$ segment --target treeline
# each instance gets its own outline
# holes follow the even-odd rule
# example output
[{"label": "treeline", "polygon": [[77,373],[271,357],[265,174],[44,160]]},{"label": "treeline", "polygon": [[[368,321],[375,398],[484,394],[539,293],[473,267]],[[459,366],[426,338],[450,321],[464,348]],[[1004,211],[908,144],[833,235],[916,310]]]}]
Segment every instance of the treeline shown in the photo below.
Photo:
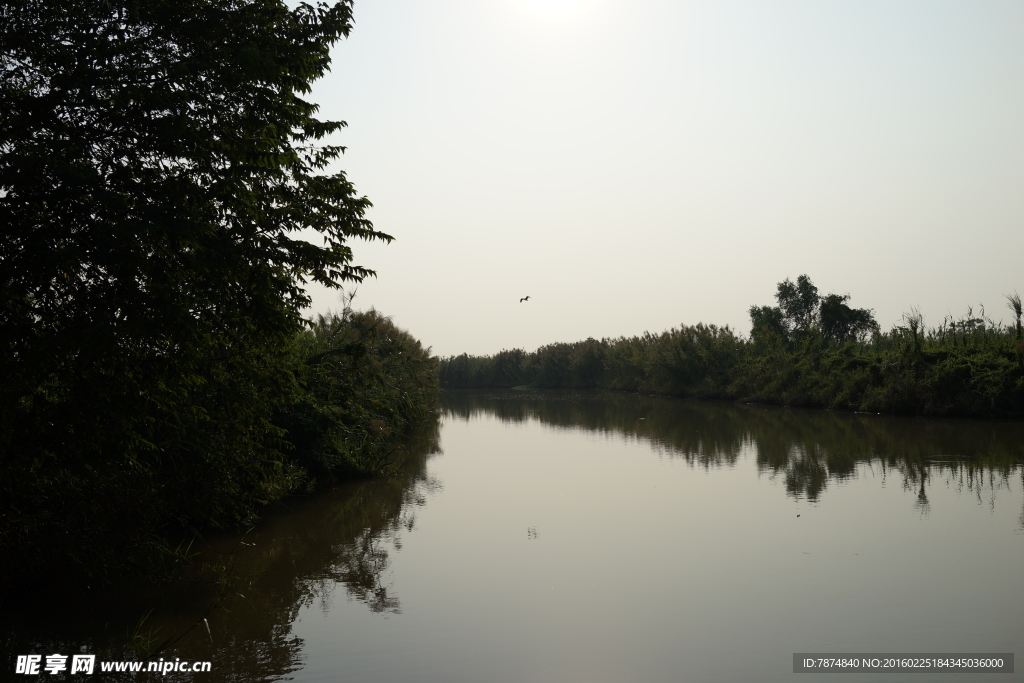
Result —
[{"label": "treeline", "polygon": [[433,416],[437,397],[437,361],[413,337],[375,310],[359,312],[346,307],[341,313],[320,318],[280,348],[238,356],[225,349],[223,356],[208,358],[201,372],[182,377],[161,376],[161,383],[133,392],[94,381],[89,392],[88,376],[65,378],[56,375],[4,416],[3,458],[0,462],[0,551],[3,583],[55,568],[65,576],[114,577],[127,571],[160,573],[189,558],[188,541],[209,528],[233,528],[251,523],[265,504],[325,481],[382,472],[409,426],[421,418]]},{"label": "treeline", "polygon": [[1024,417],[1024,342],[1021,330],[1021,301],[1018,295],[1007,297],[1016,322],[1009,327],[970,310],[961,319],[948,318],[935,328],[926,328],[918,310],[905,315],[903,323],[886,332],[880,330],[870,310],[849,308],[847,295],[821,295],[806,275],[778,284],[777,306],[751,306],[752,335],[743,338],[728,327],[702,324],[683,326],[658,334],[546,345],[531,353],[515,349],[484,357],[461,355],[440,361],[441,384],[447,388],[506,388],[523,385],[541,388],[605,389],[698,398],[736,400],[855,411],[952,416]]}]

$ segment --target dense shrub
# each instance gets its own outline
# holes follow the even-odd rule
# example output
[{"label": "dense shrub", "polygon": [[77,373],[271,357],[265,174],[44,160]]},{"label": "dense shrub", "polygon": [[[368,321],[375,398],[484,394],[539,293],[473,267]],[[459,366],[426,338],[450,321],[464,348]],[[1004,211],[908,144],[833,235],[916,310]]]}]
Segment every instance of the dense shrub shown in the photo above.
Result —
[{"label": "dense shrub", "polygon": [[[376,311],[356,312],[346,308],[341,314],[322,317],[281,349],[209,359],[205,367],[196,367],[188,382],[161,386],[161,393],[123,391],[95,382],[107,405],[115,406],[98,425],[94,412],[76,410],[88,397],[52,378],[18,406],[18,414],[6,416],[0,472],[0,578],[5,582],[55,567],[68,576],[112,577],[127,571],[161,571],[187,554],[168,538],[187,538],[198,530],[251,523],[262,505],[321,480],[374,473],[384,467],[409,424],[434,412],[438,388],[436,360],[412,337]],[[117,402],[131,404],[131,410],[116,411]]]},{"label": "dense shrub", "polygon": [[317,479],[376,472],[386,463],[388,454],[407,425],[431,412],[436,402],[438,388],[436,362],[416,339],[376,311],[356,312],[346,308],[342,313],[319,317],[311,329],[302,333],[296,341],[297,373],[302,391],[292,405],[279,413],[277,421],[286,431],[287,439],[294,447],[290,459]]}]

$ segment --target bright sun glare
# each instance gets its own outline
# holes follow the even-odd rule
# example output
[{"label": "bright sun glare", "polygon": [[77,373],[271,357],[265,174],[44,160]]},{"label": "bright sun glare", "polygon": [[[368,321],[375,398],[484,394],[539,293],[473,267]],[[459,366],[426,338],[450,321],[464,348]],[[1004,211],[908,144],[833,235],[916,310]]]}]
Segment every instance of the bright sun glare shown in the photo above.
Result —
[{"label": "bright sun glare", "polygon": [[548,15],[561,15],[569,12],[585,4],[587,0],[522,0],[523,4],[537,12]]}]

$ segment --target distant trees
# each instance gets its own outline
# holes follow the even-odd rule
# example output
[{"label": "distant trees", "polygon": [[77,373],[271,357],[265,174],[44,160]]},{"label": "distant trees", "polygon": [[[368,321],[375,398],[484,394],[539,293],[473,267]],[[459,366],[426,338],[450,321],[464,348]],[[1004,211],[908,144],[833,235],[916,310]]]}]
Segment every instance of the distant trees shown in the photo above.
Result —
[{"label": "distant trees", "polygon": [[861,340],[871,333],[877,332],[879,328],[870,309],[853,309],[845,304],[850,299],[849,295],[829,294],[820,301],[819,308],[819,318],[821,332],[826,339],[838,343]]},{"label": "distant trees", "polygon": [[[944,415],[1024,417],[1024,334],[1021,330],[1022,306],[1018,294],[1006,297],[1016,322],[1008,326],[969,310],[961,319],[948,318],[936,328],[926,328],[920,311],[913,309],[888,332],[881,332],[870,310],[849,307],[849,296],[832,293],[822,296],[806,274],[793,281],[787,279],[777,285],[776,306],[753,306],[749,309],[752,325],[750,339],[713,325],[685,325],[657,334],[547,345],[532,353],[510,350],[493,357],[461,357],[440,360],[441,383],[450,388],[498,388],[518,384],[541,388],[608,389],[701,398],[728,399],[860,411]],[[499,356],[515,356],[518,370],[513,384],[498,374]]]},{"label": "distant trees", "polygon": [[753,305],[749,310],[752,327],[751,334],[752,340],[756,343],[764,344],[787,339],[789,333],[788,324],[784,314],[779,307],[761,306]]},{"label": "distant trees", "polygon": [[787,279],[777,285],[777,307],[761,306],[752,306],[749,312],[752,325],[752,336],[756,342],[776,337],[791,341],[803,340],[811,331],[817,331],[827,342],[838,343],[862,340],[870,333],[877,332],[879,328],[870,309],[854,309],[846,305],[851,296],[831,293],[823,297],[818,294],[818,290],[806,274],[798,276],[796,283]]},{"label": "distant trees", "polygon": [[819,312],[820,300],[817,287],[813,285],[807,275],[800,275],[795,284],[788,279],[778,284],[776,297],[786,325],[789,331],[798,335],[808,331],[819,321]]}]

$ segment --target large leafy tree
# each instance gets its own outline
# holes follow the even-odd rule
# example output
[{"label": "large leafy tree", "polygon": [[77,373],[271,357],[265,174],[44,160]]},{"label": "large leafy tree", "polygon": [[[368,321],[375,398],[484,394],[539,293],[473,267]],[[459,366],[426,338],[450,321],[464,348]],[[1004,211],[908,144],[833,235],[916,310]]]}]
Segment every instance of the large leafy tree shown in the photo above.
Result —
[{"label": "large leafy tree", "polygon": [[754,341],[764,343],[777,339],[795,341],[806,339],[812,330],[816,330],[828,342],[839,343],[862,340],[871,333],[879,331],[871,309],[852,309],[847,304],[851,296],[831,293],[822,297],[808,276],[804,274],[798,277],[796,283],[788,279],[778,283],[776,297],[778,307],[752,306],[749,310],[752,326],[752,337]]},{"label": "large leafy tree", "polygon": [[777,285],[776,299],[787,323],[790,331],[798,335],[805,333],[813,327],[820,319],[818,310],[820,301],[817,287],[813,284],[807,275],[799,275],[795,284],[787,278]]},{"label": "large leafy tree", "polygon": [[828,340],[839,343],[863,340],[868,334],[879,332],[879,327],[873,316],[872,309],[854,309],[846,305],[851,296],[831,293],[821,299],[819,316],[822,334]]},{"label": "large leafy tree", "polygon": [[[110,515],[152,508],[151,526],[166,518],[225,520],[243,515],[242,499],[271,497],[291,476],[276,451],[270,413],[289,390],[281,351],[299,327],[309,280],[333,287],[372,273],[352,263],[351,238],[390,240],[364,218],[369,204],[340,172],[327,172],[343,149],[324,141],[345,123],[320,120],[306,94],[329,67],[329,47],[351,29],[351,0],[289,8],[279,0],[6,0],[0,7],[0,382],[0,466],[3,470],[0,552],[80,518],[82,535],[100,534],[109,520],[76,504],[74,492],[86,487],[103,496]],[[319,244],[301,238],[301,230],[316,231]]]}]

